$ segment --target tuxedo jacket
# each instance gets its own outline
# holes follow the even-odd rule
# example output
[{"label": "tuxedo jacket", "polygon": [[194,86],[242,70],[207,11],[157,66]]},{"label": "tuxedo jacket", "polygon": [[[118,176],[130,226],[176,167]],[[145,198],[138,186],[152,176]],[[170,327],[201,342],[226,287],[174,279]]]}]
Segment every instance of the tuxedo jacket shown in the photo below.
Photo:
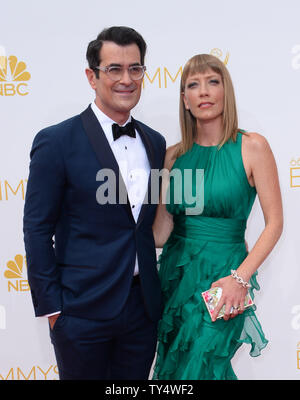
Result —
[{"label": "tuxedo jacket", "polygon": [[[101,320],[114,318],[121,312],[130,290],[137,254],[142,293],[145,309],[150,319],[154,321],[160,319],[162,307],[160,284],[157,269],[155,244],[152,232],[152,227],[157,204],[143,203],[137,222],[134,220],[129,202],[118,203],[118,196],[123,182],[118,165],[99,122],[90,106],[82,113],[39,132],[34,139],[30,155],[31,159],[24,211],[24,238],[28,270],[28,278],[36,317],[58,311],[78,317]],[[166,144],[162,135],[140,122],[133,119],[134,125],[138,131],[145,147],[151,169],[163,169]],[[97,172],[105,167],[115,172],[117,204],[99,204],[96,197],[97,190],[102,182],[96,180]],[[148,198],[151,199],[150,178],[148,188]]]}]

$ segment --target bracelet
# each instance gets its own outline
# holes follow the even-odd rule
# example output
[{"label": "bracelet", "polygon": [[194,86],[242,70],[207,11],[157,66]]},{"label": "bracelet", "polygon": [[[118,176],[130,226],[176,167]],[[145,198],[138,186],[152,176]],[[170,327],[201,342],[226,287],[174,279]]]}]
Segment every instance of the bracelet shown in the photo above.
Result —
[{"label": "bracelet", "polygon": [[236,270],[231,270],[231,276],[239,283],[245,288],[248,288],[253,287],[249,283],[244,281],[239,275],[238,277]]}]

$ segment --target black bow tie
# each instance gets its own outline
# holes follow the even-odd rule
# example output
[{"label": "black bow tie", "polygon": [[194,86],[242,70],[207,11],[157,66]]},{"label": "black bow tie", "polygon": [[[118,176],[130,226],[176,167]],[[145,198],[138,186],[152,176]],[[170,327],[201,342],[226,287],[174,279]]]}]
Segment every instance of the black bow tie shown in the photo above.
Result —
[{"label": "black bow tie", "polygon": [[123,135],[127,135],[131,137],[135,138],[136,136],[135,130],[132,122],[128,122],[125,126],[119,126],[119,125],[115,123],[112,125],[112,129],[113,135],[114,140],[116,140],[122,136]]}]

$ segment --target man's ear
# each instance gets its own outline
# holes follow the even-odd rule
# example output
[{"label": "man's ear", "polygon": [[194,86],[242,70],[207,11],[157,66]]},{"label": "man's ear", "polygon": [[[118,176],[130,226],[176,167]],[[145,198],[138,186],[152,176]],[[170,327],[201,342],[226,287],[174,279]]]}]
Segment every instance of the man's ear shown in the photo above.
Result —
[{"label": "man's ear", "polygon": [[96,89],[95,81],[96,77],[95,73],[92,69],[88,68],[86,68],[85,72],[88,80],[90,84],[90,86],[94,89]]}]

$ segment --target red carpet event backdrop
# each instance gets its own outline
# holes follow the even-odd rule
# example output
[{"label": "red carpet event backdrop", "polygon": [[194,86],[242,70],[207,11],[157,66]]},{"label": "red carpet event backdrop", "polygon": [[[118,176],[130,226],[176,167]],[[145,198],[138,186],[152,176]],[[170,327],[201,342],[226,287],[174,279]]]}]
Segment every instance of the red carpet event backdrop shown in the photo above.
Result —
[{"label": "red carpet event backdrop", "polygon": [[[85,54],[87,45],[103,28],[115,25],[131,26],[142,34],[148,45],[146,60],[147,71],[144,78],[141,102],[133,111],[133,116],[164,134],[168,145],[176,143],[180,137],[178,114],[179,106],[179,83],[183,67],[188,59],[197,53],[211,53],[220,58],[227,66],[232,77],[236,93],[240,128],[261,133],[269,141],[277,162],[284,206],[284,232],[275,249],[259,270],[258,281],[261,287],[255,298],[257,313],[269,342],[259,358],[249,357],[250,348],[245,345],[239,350],[233,361],[233,366],[239,379],[251,380],[300,379],[300,248],[299,244],[300,164],[300,33],[299,26],[300,4],[297,0],[272,0],[244,2],[234,0],[207,2],[192,0],[185,2],[174,0],[144,2],[115,0],[113,4],[102,0],[53,1],[49,3],[30,0],[3,3],[1,7],[0,42],[0,109],[1,131],[0,162],[0,380],[58,380],[58,371],[48,332],[47,318],[35,318],[31,301],[23,239],[22,224],[24,201],[28,176],[29,154],[33,138],[40,129],[61,121],[81,112],[95,98],[84,73],[86,66]],[[256,199],[247,227],[246,237],[250,250],[263,228],[264,218]]]}]

